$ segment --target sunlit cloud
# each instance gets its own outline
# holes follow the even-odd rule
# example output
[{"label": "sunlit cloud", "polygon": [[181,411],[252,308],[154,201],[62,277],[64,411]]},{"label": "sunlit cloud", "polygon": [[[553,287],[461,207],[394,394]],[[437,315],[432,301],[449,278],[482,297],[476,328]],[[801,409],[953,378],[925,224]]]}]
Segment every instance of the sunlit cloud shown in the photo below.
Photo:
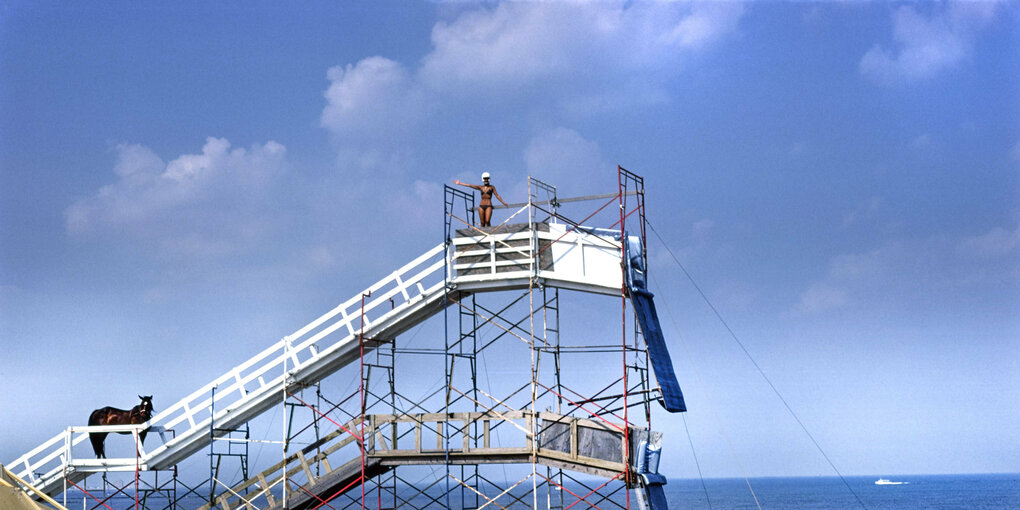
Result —
[{"label": "sunlit cloud", "polygon": [[800,295],[799,301],[794,307],[794,312],[810,314],[864,307],[890,309],[908,303],[924,303],[941,294],[967,292],[973,289],[993,288],[1006,284],[1015,285],[1020,283],[1020,225],[993,226],[984,232],[957,236],[939,235],[923,238],[891,240],[869,250],[838,255],[830,258],[827,273],[824,277],[809,283]]},{"label": "sunlit cloud", "polygon": [[324,94],[327,104],[321,115],[321,125],[333,133],[341,144],[367,143],[390,145],[386,142],[409,132],[423,119],[430,101],[402,64],[379,56],[364,59],[353,65],[335,66],[329,69],[327,75],[330,85]]},{"label": "sunlit cloud", "polygon": [[652,3],[598,2],[506,3],[464,11],[453,20],[436,23],[431,34],[432,49],[413,67],[378,55],[352,64],[330,68],[328,75],[330,84],[324,95],[327,102],[321,116],[321,125],[335,135],[338,143],[345,147],[387,146],[422,127],[429,116],[439,114],[450,104],[469,104],[478,109],[492,108],[494,97],[502,104],[509,98],[541,90],[544,100],[575,114],[668,100],[660,85],[663,80],[682,71],[681,61],[692,52],[704,50],[736,30],[744,9],[736,2],[706,4],[698,2]]},{"label": "sunlit cloud", "polygon": [[599,189],[599,179],[607,177],[606,169],[612,167],[605,160],[597,143],[584,138],[577,132],[567,128],[560,127],[545,131],[533,137],[524,151],[524,162],[529,175],[538,176],[552,184],[565,184],[569,181],[571,190],[576,193],[592,192]]},{"label": "sunlit cloud", "polygon": [[466,13],[451,22],[437,24],[432,31],[433,51],[425,56],[419,75],[436,92],[471,96],[522,92],[542,84],[546,93],[560,91],[565,95],[607,93],[606,85],[615,88],[633,78],[645,82],[677,73],[683,58],[691,52],[704,49],[735,31],[743,14],[743,5],[735,2],[716,2],[633,3],[615,2],[580,3],[566,2],[538,4],[511,2]]},{"label": "sunlit cloud", "polygon": [[65,212],[66,230],[79,239],[99,238],[112,239],[148,249],[159,254],[186,254],[190,256],[221,256],[232,252],[261,238],[274,221],[261,204],[288,166],[285,147],[273,141],[247,148],[233,148],[226,139],[209,137],[199,154],[184,154],[166,163],[149,148],[134,144],[117,145],[117,161],[113,168],[116,180],[100,188],[93,196],[75,201]]},{"label": "sunlit cloud", "polygon": [[868,220],[873,219],[883,206],[883,200],[879,197],[872,197],[859,207],[845,214],[843,218],[843,225],[844,227],[859,223],[864,220]]},{"label": "sunlit cloud", "polygon": [[1017,265],[1020,266],[1020,226],[1011,229],[1000,227],[996,227],[984,233],[963,238],[957,246],[962,255],[983,258],[995,258],[1015,256]]},{"label": "sunlit cloud", "polygon": [[715,42],[736,30],[739,22],[744,13],[744,4],[737,2],[691,2],[690,11],[678,21],[666,40],[690,48],[699,48]]},{"label": "sunlit cloud", "polygon": [[819,282],[811,285],[801,294],[799,302],[796,307],[797,311],[809,314],[822,312],[841,308],[847,304],[847,298],[846,291],[823,282]]},{"label": "sunlit cloud", "polygon": [[972,2],[956,1],[943,4],[922,4],[901,6],[893,14],[893,44],[890,48],[876,43],[860,60],[859,69],[864,76],[878,83],[887,84],[916,81],[927,78],[954,67],[971,56],[976,39],[981,30],[991,23],[999,6],[996,2]]}]

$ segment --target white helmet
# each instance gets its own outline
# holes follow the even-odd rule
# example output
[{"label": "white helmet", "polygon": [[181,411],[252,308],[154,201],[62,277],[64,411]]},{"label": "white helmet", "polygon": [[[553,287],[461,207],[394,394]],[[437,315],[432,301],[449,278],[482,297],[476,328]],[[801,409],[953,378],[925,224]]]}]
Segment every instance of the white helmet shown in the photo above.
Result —
[{"label": "white helmet", "polygon": [[481,176],[482,179],[489,179],[490,177],[490,176],[489,172],[483,172]]}]

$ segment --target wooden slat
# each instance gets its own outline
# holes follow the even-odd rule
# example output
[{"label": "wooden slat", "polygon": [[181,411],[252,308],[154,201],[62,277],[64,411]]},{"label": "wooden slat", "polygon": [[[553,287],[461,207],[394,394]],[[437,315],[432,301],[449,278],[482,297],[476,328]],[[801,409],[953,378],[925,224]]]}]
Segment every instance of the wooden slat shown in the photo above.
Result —
[{"label": "wooden slat", "polygon": [[259,473],[256,477],[262,490],[265,496],[270,506],[275,504],[275,498],[271,492],[269,484],[266,480],[264,473]]},{"label": "wooden slat", "polygon": [[299,462],[302,470],[305,474],[307,478],[310,482],[315,482],[316,478],[312,472],[306,458],[303,455],[299,457]]},{"label": "wooden slat", "polygon": [[576,419],[572,419],[570,423],[570,455],[572,459],[576,459],[578,455],[578,428],[577,430],[578,423]]}]

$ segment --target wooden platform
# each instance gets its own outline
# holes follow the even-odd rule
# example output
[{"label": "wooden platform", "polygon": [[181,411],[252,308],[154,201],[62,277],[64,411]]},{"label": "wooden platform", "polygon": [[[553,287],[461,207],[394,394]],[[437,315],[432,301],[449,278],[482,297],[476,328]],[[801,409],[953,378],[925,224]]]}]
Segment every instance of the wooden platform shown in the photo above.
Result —
[{"label": "wooden platform", "polygon": [[[367,456],[381,459],[384,465],[463,464],[488,464],[537,463],[602,477],[611,478],[626,470],[623,460],[625,448],[622,429],[613,424],[543,412],[537,413],[524,410],[501,413],[489,412],[455,413],[431,413],[408,415],[371,415],[367,432]],[[509,440],[504,432],[504,444],[493,446],[490,432],[497,427],[511,434]],[[432,444],[426,441],[426,434],[435,438]],[[450,447],[445,447],[448,438]]]},{"label": "wooden platform", "polygon": [[[376,477],[398,466],[415,465],[525,464],[534,463],[605,478],[615,478],[630,468],[623,462],[626,446],[622,427],[616,424],[550,413],[522,410],[506,412],[430,413],[394,415],[370,415],[365,417],[365,480]],[[360,450],[354,436],[342,430],[337,430],[263,472],[236,486],[224,491],[216,497],[216,508],[283,508],[271,489],[278,495],[284,467],[291,482],[287,507],[294,509],[313,508],[325,500],[356,489],[361,485],[361,461]],[[334,469],[329,461],[345,453],[355,456]],[[647,432],[632,428],[629,435],[632,445]],[[498,427],[504,444],[492,445],[492,439]],[[343,426],[350,431],[359,430],[358,424],[354,420]],[[296,479],[306,480],[299,489],[293,488]]]}]

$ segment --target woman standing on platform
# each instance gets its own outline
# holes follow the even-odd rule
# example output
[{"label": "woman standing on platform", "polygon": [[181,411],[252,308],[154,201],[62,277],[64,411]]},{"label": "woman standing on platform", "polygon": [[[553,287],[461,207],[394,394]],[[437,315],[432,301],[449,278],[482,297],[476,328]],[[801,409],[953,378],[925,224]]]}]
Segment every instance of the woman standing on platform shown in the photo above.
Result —
[{"label": "woman standing on platform", "polygon": [[490,173],[484,172],[481,176],[483,180],[483,185],[476,185],[462,182],[458,180],[454,180],[454,184],[465,186],[479,190],[481,196],[481,200],[478,209],[479,218],[481,227],[490,227],[493,208],[491,198],[494,195],[505,207],[507,204],[498,193],[495,187],[490,184]]}]

